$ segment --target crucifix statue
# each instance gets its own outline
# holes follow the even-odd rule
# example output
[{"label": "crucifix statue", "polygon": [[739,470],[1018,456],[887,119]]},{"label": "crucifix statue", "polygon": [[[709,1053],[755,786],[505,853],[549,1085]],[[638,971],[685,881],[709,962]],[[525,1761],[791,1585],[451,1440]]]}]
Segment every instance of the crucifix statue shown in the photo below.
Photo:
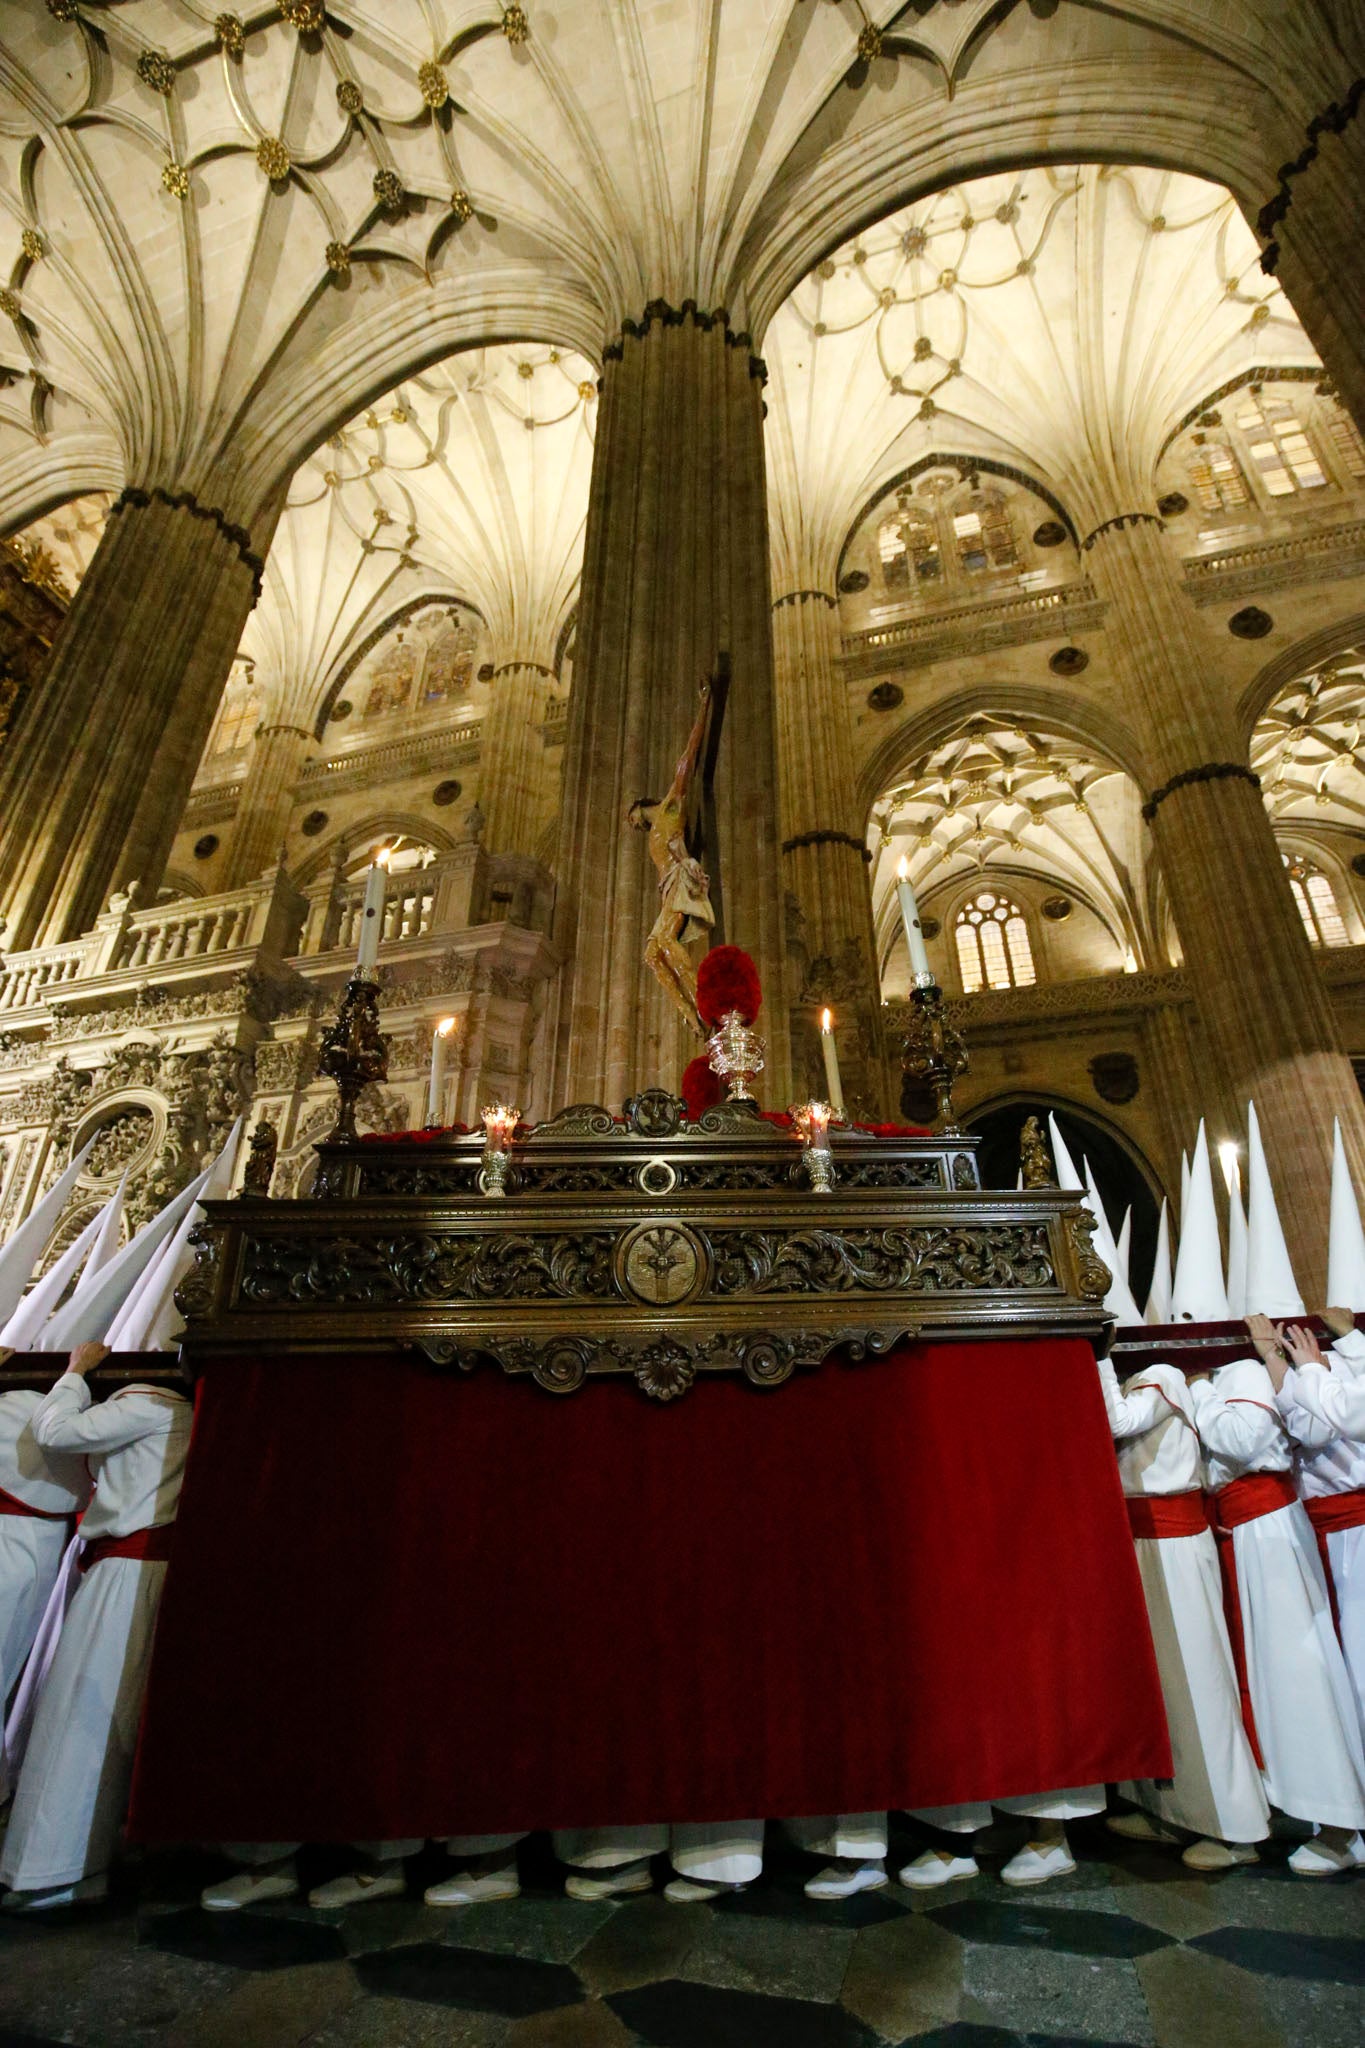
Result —
[{"label": "crucifix statue", "polygon": [[628,808],[627,821],[632,828],[648,834],[650,853],[659,877],[660,911],[645,943],[644,960],[687,1022],[690,1030],[703,1040],[708,1036],[697,1010],[695,969],[685,946],[703,931],[721,937],[719,876],[714,891],[701,857],[714,846],[713,775],[729,681],[727,656],[720,656],[716,677],[701,682],[699,710],[667,795],[661,799],[639,798]]}]

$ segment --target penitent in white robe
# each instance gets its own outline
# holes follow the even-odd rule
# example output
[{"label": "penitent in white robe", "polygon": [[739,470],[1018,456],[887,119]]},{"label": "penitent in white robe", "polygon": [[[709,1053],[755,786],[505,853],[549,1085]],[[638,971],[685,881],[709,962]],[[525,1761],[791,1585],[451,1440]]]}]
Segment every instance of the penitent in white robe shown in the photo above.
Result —
[{"label": "penitent in white robe", "polygon": [[[1269,1832],[1269,1811],[1259,1772],[1243,1724],[1237,1679],[1224,1611],[1220,1568],[1213,1534],[1208,1529],[1186,1536],[1134,1539],[1148,1612],[1172,1746],[1172,1782],[1128,1781],[1119,1789],[1135,1804],[1169,1824],[1224,1841],[1251,1844]],[[1169,1496],[1198,1491],[1202,1484],[1201,1450],[1185,1376],[1173,1366],[1158,1363],[1128,1380],[1121,1394],[1107,1360],[1099,1367],[1111,1429],[1117,1441],[1120,1477],[1126,1496]]]},{"label": "penitent in white robe", "polygon": [[810,1853],[821,1857],[871,1862],[884,1861],[888,1846],[888,1815],[883,1811],[866,1813],[789,1819],[785,1824],[788,1833],[795,1843]]},{"label": "penitent in white robe", "polygon": [[70,1521],[85,1505],[91,1487],[81,1460],[44,1450],[33,1437],[29,1422],[43,1399],[37,1392],[17,1390],[0,1395],[0,1489],[39,1513],[32,1516],[0,1513],[0,1734],[3,1738],[5,1705],[25,1663],[45,1607],[54,1586],[71,1529]]},{"label": "penitent in white robe", "polygon": [[743,1820],[734,1822],[673,1824],[669,1832],[672,1864],[680,1874],[695,1881],[723,1886],[752,1883],[762,1872],[764,1828],[763,1820]]},{"label": "penitent in white robe", "polygon": [[[0,1861],[0,1880],[19,1891],[48,1889],[106,1870],[113,1854],[125,1811],[156,1616],[167,1567],[162,1561],[106,1558],[94,1564],[77,1588],[41,1695]],[[30,1428],[44,1449],[85,1455],[95,1477],[95,1493],[80,1532],[88,1540],[127,1535],[174,1521],[193,1418],[189,1402],[162,1389],[133,1385],[94,1407],[84,1378],[66,1373],[34,1413]]]},{"label": "penitent in white robe", "polygon": [[555,1830],[552,1836],[553,1853],[564,1863],[575,1868],[589,1870],[615,1869],[662,1852],[668,1847],[669,1829],[663,1823]]},{"label": "penitent in white robe", "polygon": [[[1365,1333],[1353,1331],[1338,1340],[1329,1353],[1330,1371],[1313,1364],[1287,1373],[1278,1397],[1279,1411],[1295,1444],[1299,1489],[1305,1500],[1365,1490]],[[1337,1603],[1340,1639],[1365,1729],[1365,1525],[1328,1532],[1326,1546]]]},{"label": "penitent in white robe", "polygon": [[[1300,1500],[1234,1528],[1233,1547],[1245,1643],[1250,1698],[1264,1764],[1265,1789],[1272,1805],[1302,1820],[1355,1830],[1365,1825],[1365,1763],[1357,1703],[1337,1637],[1314,1532]],[[1290,1471],[1293,1456],[1269,1375],[1259,1360],[1247,1359],[1222,1367],[1210,1381],[1194,1381],[1189,1392],[1203,1447],[1206,1490],[1214,1492],[1246,1474]]]}]

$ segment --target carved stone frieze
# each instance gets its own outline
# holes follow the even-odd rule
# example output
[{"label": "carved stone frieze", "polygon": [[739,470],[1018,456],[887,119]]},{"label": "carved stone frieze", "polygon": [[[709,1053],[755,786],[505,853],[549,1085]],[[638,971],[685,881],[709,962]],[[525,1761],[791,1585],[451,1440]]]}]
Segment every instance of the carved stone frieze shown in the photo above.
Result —
[{"label": "carved stone frieze", "polygon": [[257,1046],[255,1054],[256,1082],[259,1090],[271,1092],[306,1088],[317,1075],[317,1047],[306,1038],[284,1041],[266,1041]]}]

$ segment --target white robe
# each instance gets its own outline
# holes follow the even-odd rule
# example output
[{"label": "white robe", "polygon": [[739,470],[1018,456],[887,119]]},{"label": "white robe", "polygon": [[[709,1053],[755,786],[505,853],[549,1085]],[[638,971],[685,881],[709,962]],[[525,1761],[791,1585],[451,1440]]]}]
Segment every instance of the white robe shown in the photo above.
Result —
[{"label": "white robe", "polygon": [[975,1801],[931,1809],[915,1809],[914,1817],[931,1826],[956,1834],[972,1834],[991,1826],[994,1810],[1024,1818],[1066,1822],[1103,1813],[1107,1803],[1105,1786],[1101,1784],[1066,1788],[1043,1793],[998,1798],[992,1802]]},{"label": "white robe", "polygon": [[[1365,1762],[1357,1703],[1337,1638],[1315,1536],[1300,1501],[1235,1527],[1233,1542],[1252,1708],[1264,1763],[1265,1790],[1272,1805],[1304,1821],[1355,1829],[1365,1826]],[[1261,1472],[1289,1472],[1293,1458],[1270,1378],[1258,1359],[1237,1361],[1191,1386],[1191,1400],[1204,1451],[1205,1485],[1212,1492],[1243,1476]]]},{"label": "white robe", "polygon": [[[1223,1606],[1221,1575],[1214,1538],[1208,1528],[1188,1536],[1135,1539],[1135,1551],[1147,1605],[1172,1747],[1173,1782],[1129,1781],[1119,1789],[1135,1804],[1169,1824],[1224,1841],[1250,1844],[1269,1833],[1269,1809],[1243,1722],[1237,1680]],[[1110,1425],[1118,1445],[1119,1472],[1126,1496],[1170,1496],[1199,1490],[1202,1484],[1201,1450],[1185,1376],[1173,1366],[1157,1364],[1135,1375],[1120,1392],[1107,1360],[1100,1367]]]},{"label": "white robe", "polygon": [[554,1854],[564,1863],[576,1868],[590,1870],[613,1869],[662,1852],[668,1847],[669,1830],[665,1823],[555,1830],[552,1836]]},{"label": "white robe", "polygon": [[[77,1588],[41,1695],[0,1861],[0,1880],[21,1892],[64,1885],[108,1868],[125,1812],[156,1615],[167,1567],[160,1561],[105,1558],[91,1568]],[[188,1402],[159,1388],[129,1387],[94,1407],[84,1379],[67,1373],[32,1416],[33,1435],[44,1448],[84,1454],[95,1474],[95,1495],[81,1528],[87,1539],[127,1535],[174,1520],[193,1417]]]},{"label": "white robe", "polygon": [[[1329,1352],[1330,1372],[1312,1364],[1287,1374],[1278,1398],[1279,1411],[1295,1444],[1299,1488],[1305,1500],[1365,1489],[1365,1334],[1353,1331],[1338,1341]],[[1365,1730],[1365,1529],[1365,1525],[1327,1533],[1326,1548],[1336,1596],[1341,1643]]]},{"label": "white robe", "polygon": [[0,1489],[40,1512],[35,1517],[0,1512],[0,1741],[3,1737],[6,1702],[21,1673],[60,1567],[70,1530],[69,1520],[83,1508],[89,1495],[89,1479],[80,1460],[43,1450],[33,1437],[29,1424],[42,1399],[36,1392],[17,1390],[0,1394]]},{"label": "white robe", "polygon": [[882,1812],[788,1819],[785,1826],[793,1841],[810,1853],[825,1858],[853,1859],[863,1863],[884,1860],[888,1847],[888,1815]]},{"label": "white robe", "polygon": [[762,1873],[764,1826],[763,1820],[743,1820],[726,1823],[674,1824],[669,1831],[671,1858],[674,1868],[682,1875],[698,1882],[726,1885],[751,1883]]}]

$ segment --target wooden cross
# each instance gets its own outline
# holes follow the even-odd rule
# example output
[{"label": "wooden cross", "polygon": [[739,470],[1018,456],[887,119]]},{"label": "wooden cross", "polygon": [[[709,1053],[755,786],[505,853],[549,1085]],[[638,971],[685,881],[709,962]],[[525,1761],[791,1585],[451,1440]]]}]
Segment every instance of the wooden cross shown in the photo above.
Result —
[{"label": "wooden cross", "polygon": [[717,653],[715,670],[711,679],[706,723],[700,758],[700,777],[692,783],[685,820],[685,835],[688,854],[700,861],[710,881],[710,898],[714,914],[711,944],[725,944],[724,910],[719,836],[716,817],[715,774],[730,684],[730,658],[726,650]]}]

